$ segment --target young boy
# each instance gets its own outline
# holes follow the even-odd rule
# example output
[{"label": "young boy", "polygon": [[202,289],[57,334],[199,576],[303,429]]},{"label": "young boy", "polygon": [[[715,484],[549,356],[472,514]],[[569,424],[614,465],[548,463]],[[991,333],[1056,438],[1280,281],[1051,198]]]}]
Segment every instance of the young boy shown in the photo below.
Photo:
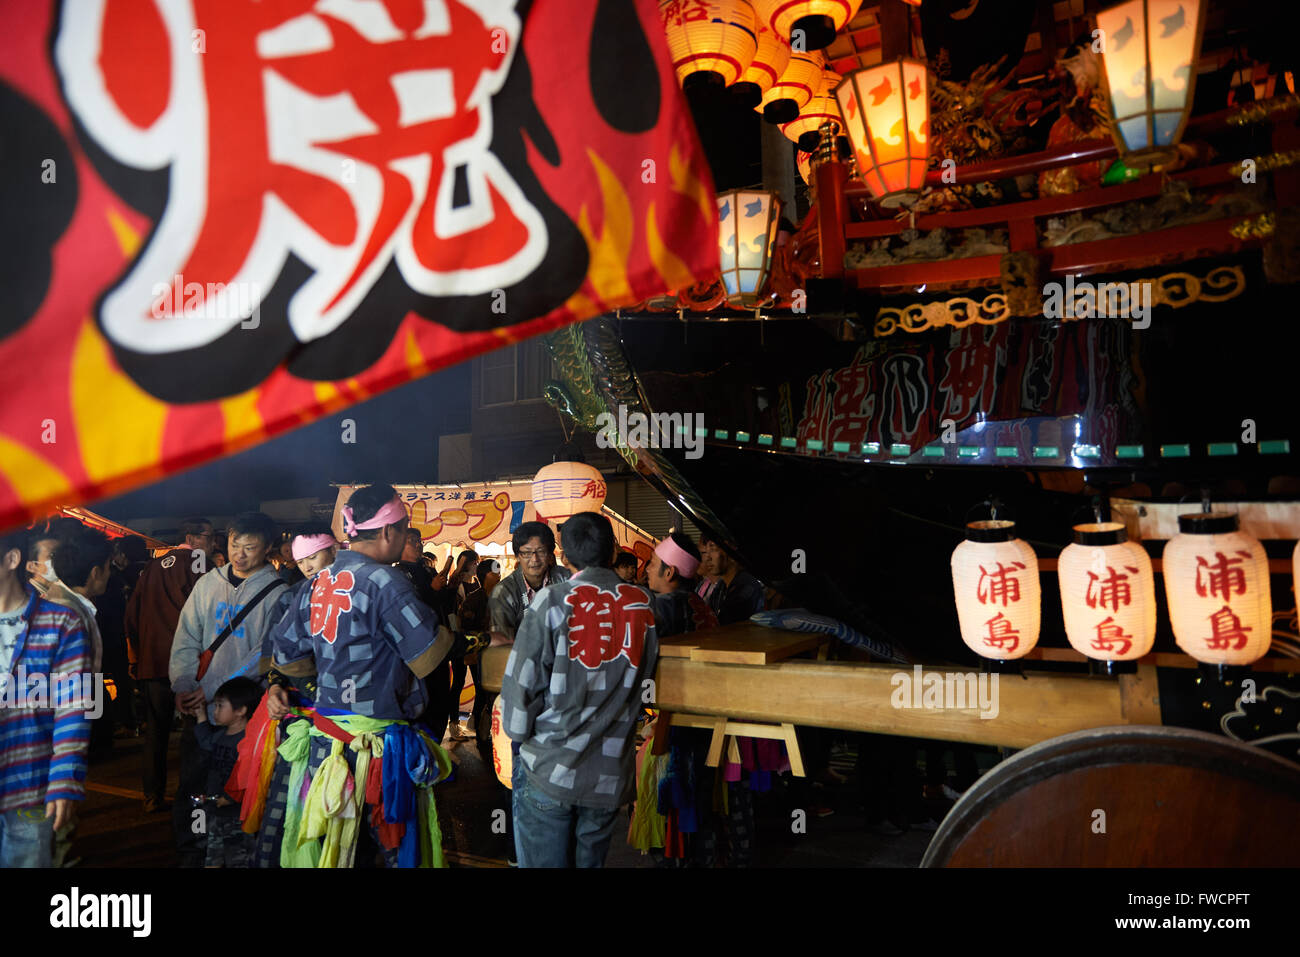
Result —
[{"label": "young boy", "polygon": [[620,807],[634,799],[634,736],[644,680],[654,673],[659,647],[648,592],[622,580],[611,568],[616,542],[610,521],[597,513],[579,513],[566,521],[561,531],[564,556],[578,573],[538,593],[521,621],[502,682],[502,721],[509,736],[520,744],[512,775],[514,824],[517,856],[520,867],[600,867],[604,864]]},{"label": "young boy", "polygon": [[247,722],[260,701],[263,692],[257,682],[245,677],[236,677],[222,684],[216,691],[213,701],[213,721],[208,723],[206,706],[196,703],[192,712],[197,722],[195,734],[205,762],[205,792],[192,798],[193,805],[204,809],[207,840],[205,867],[249,867],[252,838],[242,830],[238,805],[225,794],[225,786],[235,765]]}]

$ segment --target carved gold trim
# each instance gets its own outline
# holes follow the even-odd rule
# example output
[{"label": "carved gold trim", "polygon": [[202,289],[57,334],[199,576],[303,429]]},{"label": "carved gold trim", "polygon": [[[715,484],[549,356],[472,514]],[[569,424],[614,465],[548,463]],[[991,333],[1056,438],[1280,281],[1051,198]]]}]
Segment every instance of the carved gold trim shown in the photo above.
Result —
[{"label": "carved gold trim", "polygon": [[[878,310],[874,330],[877,339],[899,331],[915,333],[946,326],[961,328],[974,324],[994,325],[1011,317],[1005,294],[995,293],[978,300],[962,297],[939,301],[913,303],[903,307],[885,307]],[[1241,266],[1218,266],[1201,278],[1185,272],[1168,273],[1157,278],[1139,279],[1125,284],[1130,286],[1144,284],[1150,287],[1150,304],[1181,308],[1196,301],[1222,302],[1239,296],[1246,288],[1245,277]],[[1091,313],[1097,315],[1096,284],[1090,292],[1080,281],[1082,299],[1076,296],[1075,304],[1088,301]],[[1071,314],[1061,321],[1069,321],[1075,317]]]},{"label": "carved gold trim", "polygon": [[1273,234],[1275,227],[1275,216],[1273,212],[1268,212],[1252,218],[1245,219],[1233,226],[1230,230],[1231,235],[1241,240],[1264,238]]},{"label": "carved gold trim", "polygon": [[[1256,172],[1266,172],[1295,165],[1300,159],[1300,150],[1290,150],[1260,156],[1252,158]],[[1240,177],[1245,170],[1244,163],[1233,166],[1230,170],[1230,174],[1235,177]]]},{"label": "carved gold trim", "polygon": [[1257,102],[1241,108],[1227,118],[1227,122],[1231,125],[1237,126],[1250,124],[1262,121],[1275,112],[1297,108],[1300,104],[1300,96],[1293,94],[1289,94]]}]

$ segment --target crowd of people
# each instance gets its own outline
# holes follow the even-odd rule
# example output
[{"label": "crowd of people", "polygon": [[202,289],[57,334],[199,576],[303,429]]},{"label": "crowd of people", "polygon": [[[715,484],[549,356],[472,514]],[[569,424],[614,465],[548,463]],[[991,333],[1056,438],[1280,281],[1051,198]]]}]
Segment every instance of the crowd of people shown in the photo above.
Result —
[{"label": "crowd of people", "polygon": [[[655,712],[643,695],[663,638],[746,620],[766,606],[764,586],[713,539],[670,532],[645,563],[617,547],[609,520],[588,512],[563,523],[559,540],[544,522],[523,522],[512,533],[513,571],[466,548],[436,565],[391,486],[359,487],[342,510],[343,542],[326,526],[303,529],[288,542],[262,512],[241,513],[222,533],[202,517],[182,523],[180,544],[152,558],[139,537],[111,540],[73,519],[57,519],[0,539],[0,672],[103,675],[113,702],[92,720],[88,708],[6,709],[0,719],[0,866],[66,864],[88,761],[122,735],[142,735],[141,780],[145,814],[169,813],[181,866],[439,866],[444,858],[432,786],[455,779],[448,750],[469,739],[493,754],[493,697],[483,689],[480,652],[488,646],[510,646],[499,702],[499,724],[510,740],[509,848],[519,866],[601,866],[607,856],[620,809],[635,806],[628,841],[670,866],[745,866],[754,862],[754,796],[790,766],[779,742],[739,739],[741,761],[707,767],[709,733],[673,727],[666,754],[649,753]],[[179,729],[179,787],[170,803],[166,794],[170,737]],[[815,768],[826,775],[822,731],[800,729]],[[476,690],[464,724],[461,704],[467,670]]]}]

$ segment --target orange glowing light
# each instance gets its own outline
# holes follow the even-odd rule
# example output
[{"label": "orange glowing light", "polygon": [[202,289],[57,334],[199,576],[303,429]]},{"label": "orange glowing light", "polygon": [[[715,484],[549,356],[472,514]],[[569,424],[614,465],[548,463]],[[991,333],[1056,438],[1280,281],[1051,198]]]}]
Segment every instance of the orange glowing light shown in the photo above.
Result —
[{"label": "orange glowing light", "polygon": [[929,106],[927,69],[923,62],[905,58],[892,62],[854,71],[846,75],[835,93],[846,130],[855,153],[862,178],[874,196],[883,206],[894,207],[912,203],[924,184],[929,146]]}]

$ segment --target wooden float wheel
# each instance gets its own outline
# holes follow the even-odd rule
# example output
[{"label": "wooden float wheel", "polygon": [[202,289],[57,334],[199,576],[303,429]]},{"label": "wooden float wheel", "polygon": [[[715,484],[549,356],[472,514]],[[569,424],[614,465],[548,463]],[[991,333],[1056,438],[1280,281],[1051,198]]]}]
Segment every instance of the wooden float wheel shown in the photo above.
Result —
[{"label": "wooden float wheel", "polygon": [[1300,862],[1300,765],[1248,745],[1198,731],[1160,726],[1123,726],[1087,730],[1059,736],[1022,750],[987,773],[961,797],[937,830],[923,859],[922,867],[1057,866],[1112,867],[1161,867],[1297,866]]}]

